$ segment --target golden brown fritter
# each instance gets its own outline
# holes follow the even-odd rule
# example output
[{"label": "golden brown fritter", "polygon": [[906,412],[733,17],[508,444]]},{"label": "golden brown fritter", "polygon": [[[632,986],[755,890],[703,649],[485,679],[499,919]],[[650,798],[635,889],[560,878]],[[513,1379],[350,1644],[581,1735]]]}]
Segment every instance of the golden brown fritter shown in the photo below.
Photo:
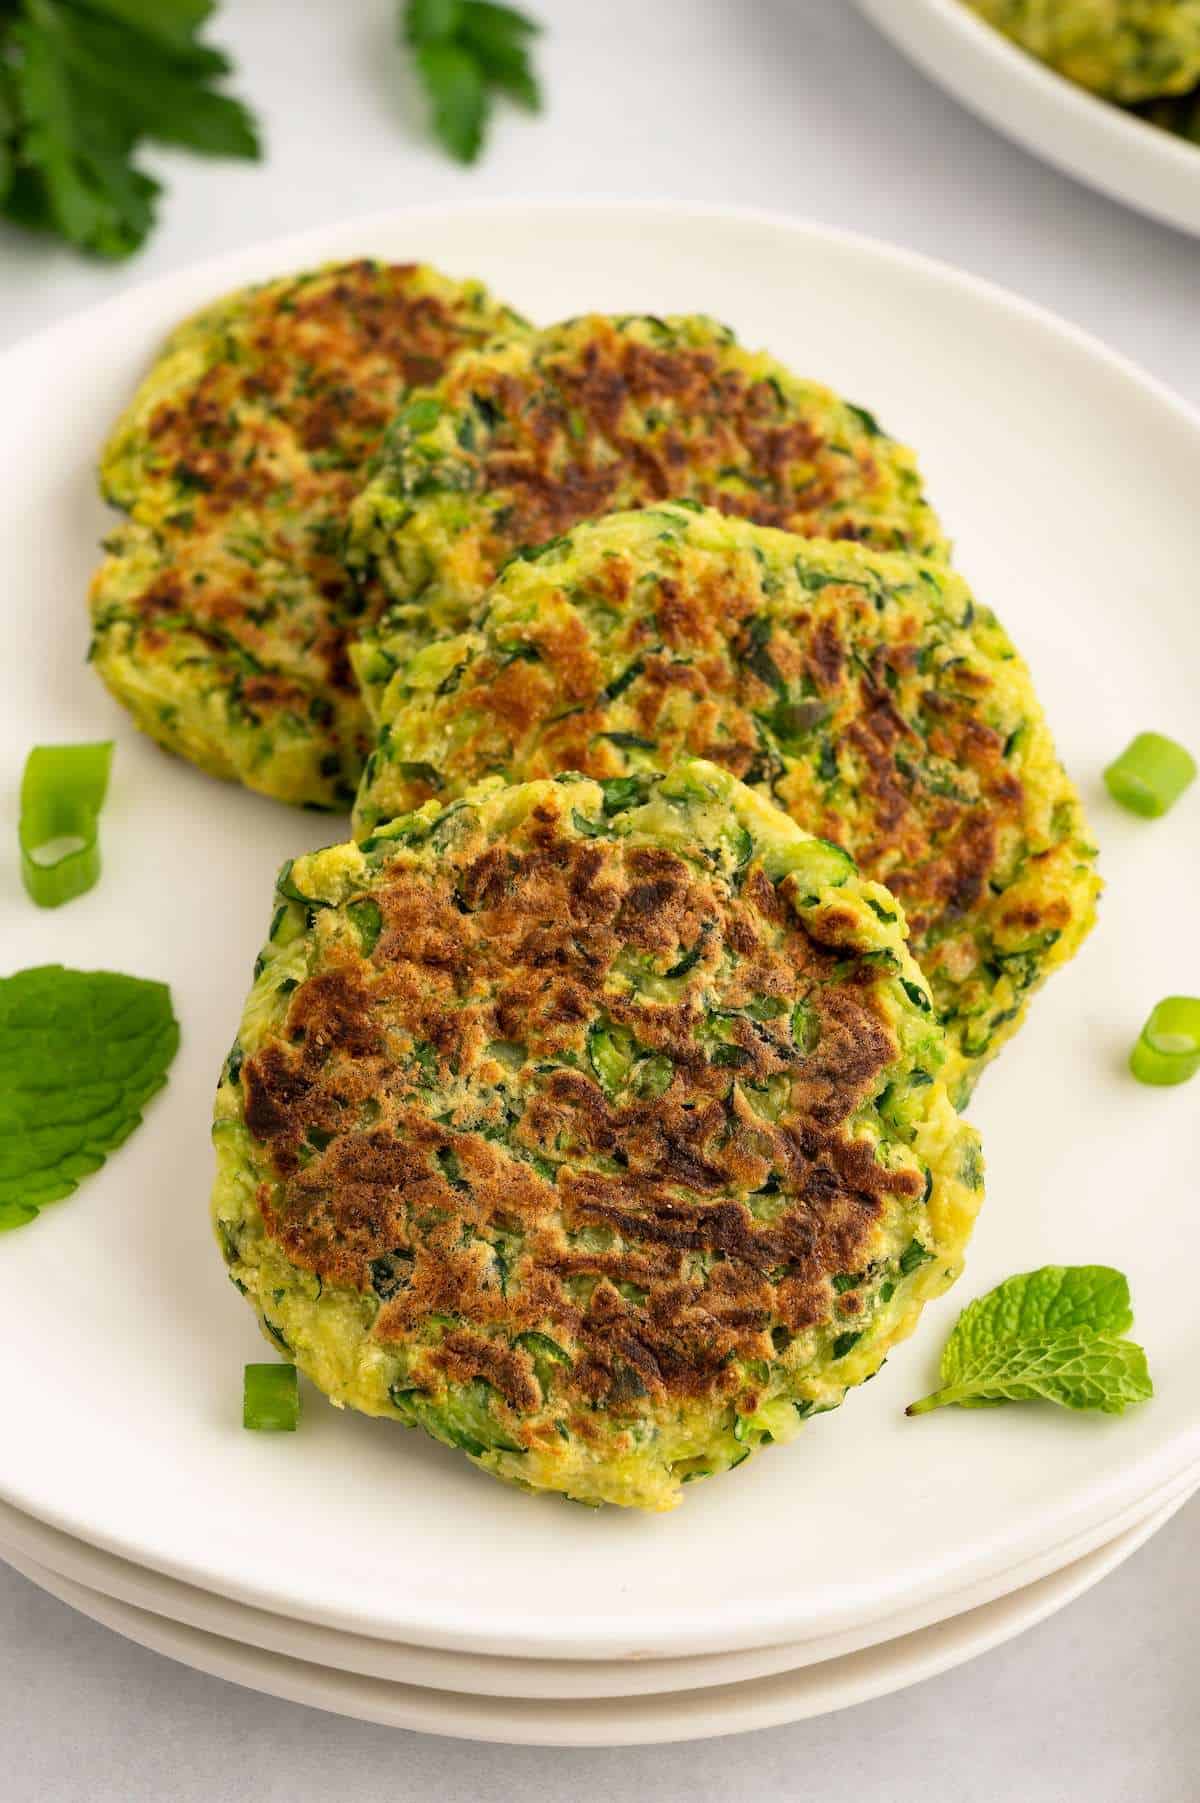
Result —
[{"label": "golden brown fritter", "polygon": [[1200,0],[966,0],[967,5],[1016,43],[1081,87],[1123,104],[1182,94],[1200,81]]},{"label": "golden brown fritter", "polygon": [[409,401],[388,437],[378,471],[353,507],[347,557],[373,597],[381,586],[392,605],[379,630],[368,630],[353,655],[371,715],[403,645],[462,627],[509,555],[605,513],[683,496],[768,526],[944,556],[946,541],[926,501],[913,454],[887,436],[870,414],[815,383],[798,378],[765,353],[746,351],[728,329],[709,319],[587,316],[465,356],[435,387]]},{"label": "golden brown fritter", "polygon": [[960,1104],[983,1063],[1015,1031],[1034,987],[1075,952],[1093,921],[1098,882],[1080,801],[1056,754],[1026,668],[991,612],[975,603],[964,581],[941,564],[794,537],[686,506],[665,506],[581,526],[562,541],[509,563],[471,631],[435,643],[398,668],[379,705],[386,724],[366,770],[357,819],[361,833],[435,795],[445,801],[488,775],[519,782],[573,768],[604,779],[666,767],[683,752],[711,759],[772,796],[805,828],[846,846],[866,875],[889,886],[905,905],[915,954],[929,979],[951,1043],[950,1092]]},{"label": "golden brown fritter", "polygon": [[293,276],[230,296],[179,327],[143,383],[104,451],[100,480],[106,497],[129,516],[106,540],[107,556],[92,584],[93,660],[106,683],[154,739],[209,770],[290,802],[342,808],[352,796],[369,737],[346,651],[368,604],[346,577],[340,554],[347,510],[390,419],[410,386],[434,382],[457,352],[521,323],[477,282],[454,282],[425,267],[360,261]]},{"label": "golden brown fritter", "polygon": [[977,1141],[952,1113],[937,1073],[944,1042],[889,894],[858,879],[846,854],[805,834],[714,765],[685,761],[669,777],[605,787],[578,777],[502,789],[396,821],[374,840],[300,859],[282,875],[280,908],[218,1103],[217,1225],[231,1270],[276,1339],[333,1399],[420,1425],[506,1478],[582,1498],[669,1507],[683,1479],[732,1465],[862,1381],[957,1270],[981,1183]]}]

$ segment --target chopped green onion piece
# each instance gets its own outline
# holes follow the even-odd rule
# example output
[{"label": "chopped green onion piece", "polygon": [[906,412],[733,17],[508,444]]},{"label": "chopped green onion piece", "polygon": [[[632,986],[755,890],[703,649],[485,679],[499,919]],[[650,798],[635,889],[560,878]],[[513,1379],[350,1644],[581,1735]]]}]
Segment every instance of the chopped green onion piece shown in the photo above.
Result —
[{"label": "chopped green onion piece", "polygon": [[291,1364],[246,1364],[244,1375],[243,1425],[246,1429],[263,1432],[288,1432],[297,1430],[300,1413],[300,1400],[296,1370]]},{"label": "chopped green onion piece", "polygon": [[36,747],[28,754],[21,787],[19,836],[23,882],[32,900],[41,907],[57,907],[93,888],[100,875],[98,819],[107,789],[114,744],[108,742]]},{"label": "chopped green onion piece", "polygon": [[1160,1001],[1153,1009],[1130,1056],[1130,1070],[1140,1082],[1154,1086],[1172,1086],[1189,1080],[1200,1071],[1200,997],[1173,996]]},{"label": "chopped green onion piece", "polygon": [[1166,813],[1196,777],[1197,765],[1190,753],[1175,741],[1157,733],[1148,732],[1137,735],[1126,749],[1104,772],[1104,782],[1114,799],[1142,817],[1159,817]]}]

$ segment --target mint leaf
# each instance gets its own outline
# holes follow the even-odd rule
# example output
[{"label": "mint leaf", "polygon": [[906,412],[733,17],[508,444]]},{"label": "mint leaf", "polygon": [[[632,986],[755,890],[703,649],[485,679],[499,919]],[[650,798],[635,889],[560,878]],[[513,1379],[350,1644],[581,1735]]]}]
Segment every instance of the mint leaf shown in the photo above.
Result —
[{"label": "mint leaf", "polygon": [[1119,1413],[1131,1404],[1148,1399],[1153,1393],[1144,1349],[1132,1342],[1112,1335],[1082,1331],[1039,1342],[1015,1342],[962,1361],[959,1379],[908,1408],[911,1415],[950,1405],[977,1407],[1012,1401],[1046,1400],[1073,1409]]},{"label": "mint leaf", "polygon": [[212,86],[229,70],[228,58],[196,37],[212,10],[211,0],[0,0],[0,209],[20,224],[55,232],[94,254],[118,259],[138,248],[152,227],[159,187],[132,159],[145,139],[181,146],[205,153],[256,158],[260,149],[253,119],[241,104]]},{"label": "mint leaf", "polygon": [[1011,1277],[965,1308],[943,1358],[943,1376],[948,1358],[956,1357],[966,1348],[999,1340],[1037,1339],[1083,1328],[1120,1335],[1132,1327],[1133,1317],[1128,1282],[1124,1275],[1111,1267],[1091,1265],[1069,1267],[1053,1265]]},{"label": "mint leaf", "polygon": [[145,1103],[163,1084],[180,1039],[168,988],[163,984],[110,972],[82,972],[47,964],[0,979],[0,1229],[33,1218],[39,1206],[70,1194],[138,1126]]},{"label": "mint leaf", "polygon": [[406,0],[401,17],[402,36],[413,51],[416,68],[432,105],[431,120],[436,137],[453,156],[465,163],[476,161],[482,147],[495,91],[504,93],[531,111],[541,106],[540,89],[530,61],[529,44],[541,27],[517,9],[488,0]]},{"label": "mint leaf", "polygon": [[1128,1284],[1122,1273],[1106,1266],[1048,1266],[1007,1280],[963,1310],[941,1356],[941,1388],[908,1408],[908,1414],[920,1414],[942,1406],[987,1406],[1009,1401],[1046,1400],[1066,1407],[1116,1413],[1151,1396],[1152,1384],[1143,1348],[1121,1337],[1133,1323]]}]

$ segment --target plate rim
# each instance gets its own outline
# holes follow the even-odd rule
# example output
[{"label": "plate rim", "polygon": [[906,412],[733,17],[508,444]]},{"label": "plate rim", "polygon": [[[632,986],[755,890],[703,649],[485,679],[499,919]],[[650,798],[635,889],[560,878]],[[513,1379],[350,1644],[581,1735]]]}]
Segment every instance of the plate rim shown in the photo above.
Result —
[{"label": "plate rim", "polygon": [[[843,1688],[829,1693],[831,1674],[817,1665],[697,1691],[624,1698],[550,1700],[424,1692],[418,1687],[361,1677],[253,1647],[142,1611],[75,1583],[22,1557],[9,1561],[26,1579],[101,1625],[168,1659],[248,1689],[345,1717],[451,1738],[493,1744],[575,1747],[665,1744],[725,1737],[825,1716],[923,1683],[1013,1640],[1082,1597],[1140,1550],[1197,1492],[1186,1486],[1114,1538],[1032,1584],[956,1617],[827,1662],[842,1667]],[[342,1709],[327,1695],[331,1686],[353,1705],[357,1686],[373,1700]],[[606,1732],[576,1719],[589,1709],[610,1719]],[[456,1723],[455,1708],[476,1711],[476,1722]],[[789,1689],[816,1691],[800,1708]],[[689,1703],[700,1704],[699,1721],[682,1717]],[[271,1685],[256,1683],[246,1667],[275,1679]],[[490,1731],[480,1732],[479,1717],[491,1714]],[[398,1693],[384,1712],[380,1706],[390,1689]],[[560,1717],[552,1734],[547,1731],[546,1718]]]},{"label": "plate rim", "polygon": [[[333,238],[393,232],[399,225],[535,213],[575,220],[581,213],[707,223],[757,226],[875,256],[918,275],[935,278],[1069,340],[1075,348],[1105,363],[1112,372],[1134,381],[1187,423],[1200,431],[1200,402],[1193,404],[1163,378],[1062,313],[991,278],[893,240],[778,209],[700,201],[676,201],[665,195],[629,200],[616,196],[590,196],[578,201],[512,194],[489,200],[380,209],[345,220],[259,240],[157,273],[99,302],[87,303],[19,338],[0,351],[0,377],[23,358],[40,353],[89,322],[101,327],[107,319],[211,275],[214,301],[239,282],[269,279],[246,273],[262,259],[287,258],[282,270],[303,269],[307,256],[333,260],[340,254],[319,250]],[[958,7],[961,0],[914,0],[919,6]],[[1035,70],[1068,89],[1072,85],[1035,64]],[[881,0],[855,0],[862,7],[878,6]],[[1001,46],[1015,57],[1021,55],[1001,39]],[[968,23],[987,29],[967,14]]]},{"label": "plate rim", "polygon": [[[1077,85],[1011,41],[958,0],[905,0],[911,10],[907,18],[898,17],[893,0],[854,0],[861,13],[924,74],[1005,137],[1052,166],[1135,211],[1191,236],[1200,235],[1200,148],[1158,128],[1123,107]],[[981,71],[988,66],[1002,81],[1023,89],[1062,118],[1070,117],[1092,142],[1085,151],[1046,148],[1039,130],[1026,131],[1015,125],[1001,99],[970,92],[919,47],[920,27],[914,32],[911,21],[915,11],[977,62]],[[1170,203],[1154,199],[1119,169],[1104,174],[1089,166],[1088,155],[1098,145],[1134,156],[1136,166],[1168,173],[1186,187],[1195,187],[1194,211],[1187,215]]]},{"label": "plate rim", "polygon": [[[107,320],[148,307],[162,309],[173,295],[203,285],[214,294],[268,265],[342,254],[346,245],[419,232],[423,223],[484,221],[525,216],[540,223],[594,213],[645,230],[649,221],[760,229],[802,245],[810,255],[830,245],[888,264],[1032,326],[1137,392],[1189,435],[1200,458],[1200,411],[1132,360],[1058,314],[984,278],[885,240],[768,210],[656,199],[633,202],[616,199],[583,202],[514,199],[393,209],[263,241],[161,274],[18,341],[0,356],[0,377],[24,358],[51,354],[58,341],[101,331]],[[181,1580],[278,1613],[296,1614],[268,1590],[209,1570],[200,1555],[145,1558],[130,1541],[98,1532],[45,1498],[30,1495],[26,1475],[0,1472],[0,1495],[26,1513],[93,1545]],[[1126,1471],[1107,1475],[1060,1509],[1053,1545],[1075,1533],[1083,1520],[1104,1521],[1200,1459],[1200,1415],[1141,1460],[1137,1484],[1130,1484]],[[373,1632],[423,1644],[486,1652],[514,1640],[497,1626],[480,1633],[478,1621],[462,1610],[443,1608],[435,1622],[413,1623],[394,1614]],[[735,1629],[721,1634],[724,1651],[811,1637],[811,1623],[792,1602],[738,1618]],[[629,1638],[608,1618],[572,1621],[573,1644],[588,1643],[592,1654],[561,1654],[561,1635],[531,1634],[525,1621],[515,1637],[536,1656],[604,1657],[603,1649],[629,1646]],[[1019,1530],[985,1545],[955,1575],[955,1585],[1017,1565],[1047,1542],[1027,1523]],[[655,1632],[655,1648],[675,1655],[711,1647],[711,1623],[676,1609]],[[848,1586],[845,1605],[827,1616],[827,1625],[839,1628],[866,1619],[874,1605]],[[362,1615],[332,1605],[305,1609],[307,1619],[366,1632]],[[920,1594],[945,1594],[927,1580]]]},{"label": "plate rim", "polygon": [[[15,1554],[87,1590],[150,1615],[266,1652],[345,1672],[352,1676],[463,1694],[548,1702],[672,1694],[767,1678],[875,1649],[1011,1598],[1079,1563],[1200,1490],[1199,1464],[1115,1519],[956,1597],[948,1609],[936,1604],[891,1615],[849,1632],[826,1637],[828,1650],[814,1652],[810,1641],[671,1659],[531,1660],[519,1656],[464,1654],[336,1630],[235,1602],[214,1592],[200,1591],[69,1538],[0,1502],[0,1562]],[[417,1676],[371,1668],[383,1662],[393,1650],[402,1669],[410,1660],[446,1662],[431,1675]],[[319,1644],[343,1636],[355,1656],[351,1662],[320,1655]],[[569,1684],[541,1690],[548,1667],[571,1671]],[[317,1636],[306,1651],[286,1643],[289,1629]],[[626,1675],[647,1673],[670,1680],[621,1688]],[[586,1688],[595,1676],[602,1680],[599,1691]],[[720,1669],[734,1661],[734,1675]],[[362,1647],[382,1649],[365,1656]]]}]

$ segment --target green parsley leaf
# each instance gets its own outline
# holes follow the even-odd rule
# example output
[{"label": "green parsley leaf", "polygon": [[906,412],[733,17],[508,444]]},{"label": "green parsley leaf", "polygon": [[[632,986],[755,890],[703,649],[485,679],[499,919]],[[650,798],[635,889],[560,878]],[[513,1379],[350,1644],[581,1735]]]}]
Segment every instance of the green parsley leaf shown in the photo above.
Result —
[{"label": "green parsley leaf", "polygon": [[16,168],[13,147],[17,129],[18,120],[11,76],[5,64],[0,61],[0,209],[2,209],[12,186]]},{"label": "green parsley leaf", "polygon": [[529,60],[529,39],[541,30],[535,21],[507,6],[475,0],[464,8],[461,30],[462,41],[478,58],[491,85],[503,91],[529,111],[541,110],[541,92]]},{"label": "green parsley leaf", "polygon": [[466,164],[474,162],[480,153],[491,106],[491,102],[482,71],[475,59],[464,49],[451,42],[436,42],[420,46],[416,53],[417,68],[432,101],[432,124],[436,135],[453,157]]},{"label": "green parsley leaf", "polygon": [[462,19],[462,0],[408,0],[403,19],[403,28],[406,41],[415,46],[437,40],[448,40],[454,37],[460,28]]},{"label": "green parsley leaf", "polygon": [[145,1103],[163,1084],[180,1039],[168,988],[164,984],[109,972],[83,972],[47,964],[0,979],[0,1227],[34,1218],[39,1206],[70,1194],[138,1126]]},{"label": "green parsley leaf", "polygon": [[0,209],[20,224],[57,233],[96,255],[124,258],[141,245],[152,226],[159,185],[136,166],[133,159],[141,142],[151,140],[208,154],[254,158],[260,154],[256,126],[244,106],[213,87],[230,69],[227,57],[198,40],[197,34],[213,10],[212,0],[4,0],[0,7]]},{"label": "green parsley leaf", "polygon": [[481,151],[490,116],[493,94],[500,91],[533,112],[541,107],[541,92],[530,62],[530,41],[541,29],[535,21],[511,7],[488,0],[405,0],[401,18],[402,36],[413,51],[417,71],[432,104],[432,128],[442,144],[459,162],[473,163]]},{"label": "green parsley leaf", "polygon": [[943,1352],[940,1366],[941,1388],[908,1408],[908,1414],[920,1414],[942,1406],[980,1407],[1010,1401],[1047,1400],[1069,1408],[1117,1413],[1152,1396],[1153,1388],[1143,1348],[1121,1337],[1133,1323],[1127,1279],[1120,1272],[1105,1266],[1049,1266],[1008,1279],[963,1310]]},{"label": "green parsley leaf", "polygon": [[215,0],[88,0],[89,10],[138,29],[153,37],[167,47],[200,59],[208,66],[214,62],[223,70],[229,65],[219,52],[195,45],[194,36],[215,10]]}]

